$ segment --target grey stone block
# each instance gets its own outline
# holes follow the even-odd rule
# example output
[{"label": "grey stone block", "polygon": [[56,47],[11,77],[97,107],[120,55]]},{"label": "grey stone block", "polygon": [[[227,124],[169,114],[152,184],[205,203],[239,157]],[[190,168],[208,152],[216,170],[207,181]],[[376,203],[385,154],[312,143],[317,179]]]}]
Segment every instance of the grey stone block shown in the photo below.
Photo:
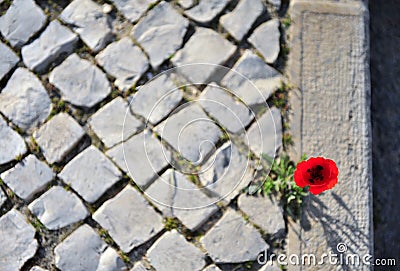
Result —
[{"label": "grey stone block", "polygon": [[122,271],[126,270],[126,266],[115,250],[107,246],[92,228],[85,224],[76,230],[61,243],[57,245],[54,251],[55,255],[55,266],[62,271],[81,271],[85,270],[108,271],[112,270],[115,271]]},{"label": "grey stone block", "polygon": [[46,15],[40,8],[33,0],[14,0],[11,5],[6,14],[0,17],[0,31],[4,38],[8,40],[11,45],[18,48],[25,44],[31,37],[43,27],[46,21]]},{"label": "grey stone block", "polygon": [[65,55],[69,55],[73,51],[78,40],[77,35],[67,28],[63,26],[56,20],[54,20],[49,25],[40,36],[40,37],[28,45],[24,46],[21,51],[22,57],[25,64],[31,70],[38,72],[43,72],[58,58]]},{"label": "grey stone block", "polygon": [[279,10],[281,6],[281,0],[267,0],[267,2],[268,2],[274,6],[276,10]]},{"label": "grey stone block", "polygon": [[130,38],[126,37],[109,45],[96,56],[96,61],[111,75],[116,78],[114,83],[120,90],[125,91],[134,86],[147,69],[149,65],[146,55],[142,52],[140,48],[133,44]]},{"label": "grey stone block", "polygon": [[45,89],[39,79],[35,75],[24,68],[18,68],[13,74],[5,87],[0,94],[0,111],[9,119],[20,128],[24,130],[31,131],[42,123],[50,114],[52,107],[50,99]]},{"label": "grey stone block", "polygon": [[200,0],[199,3],[192,8],[184,12],[190,18],[200,23],[208,23],[212,21],[219,13],[221,13],[226,6],[230,1],[231,0]]},{"label": "grey stone block", "polygon": [[48,163],[52,164],[56,162],[60,162],[79,142],[85,134],[84,130],[79,125],[72,117],[65,113],[59,113],[51,119],[36,131],[33,135],[36,141],[40,147]]},{"label": "grey stone block", "polygon": [[274,63],[279,55],[280,49],[280,41],[279,20],[277,19],[273,19],[264,23],[257,28],[249,38],[249,42],[255,46],[258,51],[262,54],[267,63]]},{"label": "grey stone block", "polygon": [[95,105],[107,97],[111,90],[110,84],[105,74],[97,67],[87,60],[82,59],[76,54],[72,54],[60,65],[53,69],[49,77],[50,83],[57,87],[61,92],[63,99],[77,106],[85,107],[89,108]]},{"label": "grey stone block", "polygon": [[71,25],[73,29],[89,47],[91,49],[95,52],[97,52],[106,46],[107,43],[112,39],[112,35],[108,15],[102,12],[102,8],[100,5],[90,0],[74,0],[66,7],[60,15],[59,18],[66,23]]},{"label": "grey stone block", "polygon": [[263,153],[272,158],[275,157],[282,146],[282,123],[280,110],[274,107],[273,107],[256,120],[256,121],[249,129],[247,134],[249,139],[247,143],[252,151],[258,156],[261,157]]},{"label": "grey stone block", "polygon": [[236,263],[256,260],[259,253],[266,250],[269,246],[262,238],[260,233],[250,225],[245,223],[243,218],[232,210],[228,210],[224,215],[211,230],[207,232],[205,236],[200,240],[203,245],[214,262],[219,263]]},{"label": "grey stone block", "polygon": [[155,0],[111,0],[117,8],[119,10],[120,10],[123,15],[132,22],[134,22],[138,20],[155,2],[158,2]]},{"label": "grey stone block", "polygon": [[236,47],[226,40],[213,30],[206,28],[199,27],[182,49],[177,52],[171,61],[175,66],[179,66],[187,64],[202,63],[212,64],[210,65],[197,65],[193,66],[193,69],[182,69],[183,75],[193,83],[198,84],[202,84],[210,82],[212,80],[211,76],[218,70],[218,66],[214,66],[223,64],[235,53]]},{"label": "grey stone block", "polygon": [[157,234],[163,229],[162,218],[148,203],[143,196],[132,187],[129,184],[126,188],[113,198],[107,201],[94,213],[93,217],[103,228],[107,230],[112,238],[125,253],[129,252],[134,248],[146,242]]},{"label": "grey stone block", "polygon": [[90,146],[75,157],[67,164],[58,176],[66,183],[71,185],[71,186],[86,202],[93,203],[97,200],[113,185],[119,180],[122,174],[114,164],[100,151],[95,146]]},{"label": "grey stone block", "polygon": [[141,187],[145,187],[158,176],[158,172],[165,168],[168,165],[171,158],[171,153],[147,130],[135,136],[125,142],[113,148],[106,153],[121,169],[128,173],[135,183]]},{"label": "grey stone block", "polygon": [[238,133],[244,130],[254,117],[254,113],[242,103],[234,98],[226,91],[222,88],[215,84],[210,84],[204,89],[199,97],[199,103],[209,115],[215,119],[225,128],[230,132],[234,133]]},{"label": "grey stone block", "polygon": [[151,66],[156,69],[169,57],[181,47],[185,33],[189,23],[187,19],[180,15],[169,3],[163,1],[154,8],[133,28],[132,33],[133,38],[138,41],[147,53],[150,59]]},{"label": "grey stone block", "polygon": [[173,81],[170,76],[163,74],[155,78],[139,88],[139,91],[134,94],[130,102],[130,107],[133,112],[142,116],[147,121],[153,124],[157,124],[159,122],[165,117],[179,104],[182,99],[182,94]]},{"label": "grey stone block", "polygon": [[71,192],[67,191],[60,186],[53,187],[33,202],[28,206],[31,212],[38,217],[38,218],[49,230],[56,230],[85,219],[89,213],[79,198]]},{"label": "grey stone block", "polygon": [[186,159],[195,164],[200,164],[214,149],[216,143],[222,134],[217,125],[212,122],[202,110],[200,106],[196,104],[191,104],[170,117],[155,128],[158,134],[165,140]]},{"label": "grey stone block", "polygon": [[121,97],[117,97],[97,111],[95,114],[90,117],[89,122],[91,128],[101,140],[105,145],[108,148],[112,147],[140,131],[144,126],[144,124],[131,114],[127,102],[122,99]]},{"label": "grey stone block", "polygon": [[6,183],[9,188],[14,191],[17,196],[27,201],[31,200],[34,195],[44,189],[47,185],[53,178],[55,174],[53,172],[45,163],[40,161],[33,155],[28,155],[23,161],[18,164],[13,168],[5,172],[0,175],[2,180]]},{"label": "grey stone block", "polygon": [[6,121],[0,116],[0,149],[2,150],[0,153],[0,165],[7,163],[13,160],[17,157],[22,155],[26,153],[27,149],[25,143],[23,139],[19,134],[9,127]]},{"label": "grey stone block", "polygon": [[265,9],[261,0],[241,0],[237,5],[233,11],[228,13],[224,15],[220,18],[220,23],[236,40],[241,41],[248,32],[256,20],[262,13]]},{"label": "grey stone block", "polygon": [[195,0],[178,0],[179,5],[183,8],[186,9],[190,8],[195,4]]},{"label": "grey stone block", "polygon": [[18,210],[13,209],[1,217],[0,218],[0,229],[1,227],[0,241],[2,248],[0,251],[0,255],[2,270],[9,271],[19,270],[26,262],[34,256],[38,247],[38,243],[34,237],[35,233],[33,226],[27,223],[25,218]]},{"label": "grey stone block", "polygon": [[200,270],[205,266],[204,254],[196,247],[192,244],[186,241],[184,237],[175,230],[166,233],[152,245],[146,254],[151,264],[159,271],[180,270],[185,271]]},{"label": "grey stone block", "polygon": [[241,57],[233,67],[233,71],[228,72],[226,76],[222,79],[221,84],[226,87],[236,95],[249,107],[259,104],[266,105],[266,101],[274,91],[280,87],[283,77],[278,71],[268,65],[259,57],[250,51],[245,51]]},{"label": "grey stone block", "polygon": [[6,195],[0,187],[0,209],[2,206],[7,200],[8,199]]},{"label": "grey stone block", "polygon": [[218,210],[217,206],[213,204],[215,200],[208,197],[196,185],[192,183],[181,173],[171,169],[168,169],[165,173],[148,188],[145,193],[152,201],[155,206],[167,217],[177,217],[189,230],[193,231],[206,222],[208,218]]},{"label": "grey stone block", "polygon": [[19,62],[19,58],[14,51],[11,50],[8,46],[1,42],[0,43],[0,80]]}]

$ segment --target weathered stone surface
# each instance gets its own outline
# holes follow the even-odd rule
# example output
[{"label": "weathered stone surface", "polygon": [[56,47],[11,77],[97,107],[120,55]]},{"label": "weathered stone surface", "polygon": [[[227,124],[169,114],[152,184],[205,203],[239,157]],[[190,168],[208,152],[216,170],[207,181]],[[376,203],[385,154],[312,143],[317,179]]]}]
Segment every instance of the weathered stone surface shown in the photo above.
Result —
[{"label": "weathered stone surface", "polygon": [[23,161],[18,164],[13,168],[1,174],[1,178],[7,185],[17,196],[27,201],[31,200],[34,195],[44,189],[48,183],[52,180],[55,174],[53,172],[45,163],[40,161],[33,155],[28,155]]},{"label": "weathered stone surface", "polygon": [[78,143],[82,139],[85,134],[84,130],[79,125],[72,117],[65,113],[59,113],[42,126],[39,130],[36,131],[33,135],[36,141],[40,147],[46,159],[50,164],[61,161]]},{"label": "weathered stone surface", "polygon": [[30,271],[49,271],[38,266],[35,266],[31,268]]},{"label": "weathered stone surface", "polygon": [[163,1],[150,11],[148,13],[145,18],[140,21],[133,29],[132,34],[135,40],[139,42],[147,53],[150,59],[151,66],[156,69],[170,56],[178,49],[180,48],[189,23],[187,19],[182,16],[168,3]]},{"label": "weathered stone surface", "polygon": [[71,192],[67,191],[60,186],[53,187],[33,202],[28,206],[31,212],[38,217],[38,218],[48,229],[53,230],[59,229],[82,220],[86,218],[89,213],[79,198]]},{"label": "weathered stone surface", "polygon": [[156,241],[148,251],[147,256],[152,266],[153,266],[159,271],[180,270],[184,271],[195,270],[201,270],[205,264],[204,255],[198,248],[186,241],[186,239],[175,230],[165,233],[160,239]]},{"label": "weathered stone surface", "polygon": [[0,218],[0,227],[1,231],[0,238],[1,247],[0,254],[0,265],[4,271],[10,271],[19,270],[24,264],[28,260],[33,257],[37,250],[38,244],[35,238],[34,239],[35,233],[34,227],[27,223],[25,217],[18,211],[13,209],[1,217]]},{"label": "weathered stone surface", "polygon": [[99,110],[89,119],[89,123],[91,128],[102,141],[105,145],[108,148],[112,147],[119,143],[124,139],[125,140],[134,134],[141,130],[144,124],[132,115],[129,109],[127,102],[122,99],[121,97],[117,97]]},{"label": "weathered stone surface", "polygon": [[273,262],[269,262],[267,263],[261,267],[258,271],[279,271],[282,269],[280,268],[279,268],[277,263]]},{"label": "weathered stone surface", "polygon": [[147,69],[149,64],[147,58],[140,48],[133,44],[130,38],[126,37],[109,45],[95,57],[97,61],[110,75],[116,78],[114,83],[120,90],[125,91],[132,87],[140,78]]},{"label": "weathered stone surface", "polygon": [[11,45],[18,48],[25,44],[33,35],[43,27],[46,21],[46,17],[44,13],[36,3],[32,0],[14,0],[6,13],[6,14],[0,17],[0,31],[3,36],[8,40]]},{"label": "weathered stone surface", "polygon": [[215,265],[213,264],[208,266],[202,271],[220,271],[222,270]]},{"label": "weathered stone surface", "polygon": [[112,1],[116,7],[120,10],[123,15],[132,22],[134,22],[138,20],[145,12],[148,9],[156,2],[158,1],[155,0],[112,0]]},{"label": "weathered stone surface", "polygon": [[28,68],[37,72],[43,72],[54,61],[62,55],[69,55],[73,51],[78,40],[78,36],[66,27],[61,25],[57,20],[53,20],[49,25],[40,36],[40,37],[28,45],[24,46],[21,51],[22,57],[25,64]]},{"label": "weathered stone surface", "polygon": [[201,183],[209,190],[215,193],[215,196],[219,199],[224,199],[229,202],[245,187],[252,181],[252,170],[249,165],[250,159],[245,155],[239,152],[238,148],[233,144],[228,142],[223,145],[201,168],[201,172],[199,175]]},{"label": "weathered stone surface", "polygon": [[225,86],[242,100],[247,106],[251,106],[259,104],[265,105],[265,102],[275,90],[281,86],[282,75],[278,71],[264,63],[264,61],[256,55],[250,51],[246,51],[234,66],[232,71],[228,72],[221,82],[222,85]]},{"label": "weathered stone surface", "polygon": [[218,14],[222,12],[222,11],[230,1],[231,0],[199,0],[199,4],[188,10],[184,12],[187,16],[196,21],[202,23],[208,23],[214,19]]},{"label": "weathered stone surface", "polygon": [[125,253],[129,252],[134,248],[144,243],[153,237],[163,229],[162,218],[148,203],[141,194],[129,185],[112,199],[107,201],[94,213],[93,217],[103,228],[107,230],[112,238]]},{"label": "weathered stone surface", "polygon": [[183,8],[186,9],[190,8],[191,7],[195,4],[195,0],[178,0],[179,5]]},{"label": "weathered stone surface", "polygon": [[258,51],[262,54],[264,58],[267,63],[274,63],[279,55],[280,49],[280,42],[279,19],[273,19],[264,23],[257,28],[249,38],[249,42],[255,46]]},{"label": "weathered stone surface", "polygon": [[165,117],[179,104],[183,97],[181,92],[168,75],[162,74],[139,88],[139,91],[132,96],[130,103],[130,107],[133,112],[140,115],[145,118],[146,122],[148,121],[153,124],[160,122]]},{"label": "weathered stone surface", "polygon": [[169,168],[165,173],[146,190],[145,193],[153,202],[156,207],[163,212],[164,215],[168,217],[176,217],[190,230],[194,231],[200,226],[213,214],[218,210],[217,206],[213,204],[215,200],[208,197],[197,187],[187,179],[185,175]]},{"label": "weathered stone surface", "polygon": [[18,68],[13,74],[5,87],[0,94],[0,110],[4,115],[21,129],[31,131],[43,122],[49,115],[52,107],[50,99],[45,89],[37,77],[26,69],[24,68]]},{"label": "weathered stone surface", "polygon": [[[195,33],[189,40],[182,49],[178,51],[172,59],[173,64],[177,66],[196,63],[223,64],[233,55],[236,49],[231,43],[223,38],[217,33],[210,29],[201,27],[196,29]],[[212,80],[211,76],[219,67],[207,65],[201,66],[197,65],[191,69],[187,69],[181,70],[185,73],[183,75],[193,83],[206,83]]]},{"label": "weathered stone surface", "polygon": [[146,186],[159,175],[156,174],[168,165],[171,158],[171,153],[162,146],[161,142],[157,139],[147,130],[144,132],[134,136],[132,138],[113,148],[106,153],[120,168],[129,174],[136,184],[142,187]]},{"label": "weathered stone surface", "polygon": [[[328,3],[324,1],[297,1],[291,1],[291,51],[289,65],[290,81],[302,90],[302,106],[301,153],[305,153],[309,156],[324,156],[333,159],[338,165],[341,184],[317,198],[311,196],[303,208],[314,212],[305,211],[301,220],[308,223],[312,230],[301,229],[293,234],[290,243],[297,242],[293,237],[298,233],[297,248],[291,245],[290,253],[310,253],[321,255],[339,243],[347,244],[347,253],[356,253],[360,255],[373,254],[372,209],[371,147],[370,102],[368,8],[360,0],[349,3]],[[373,266],[361,265],[363,266],[346,266],[350,270],[373,270]],[[331,270],[330,266],[326,265],[319,270]]]},{"label": "weathered stone surface", "polygon": [[66,183],[71,185],[74,190],[81,195],[84,200],[90,203],[94,203],[104,192],[119,180],[122,174],[114,164],[100,151],[95,146],[90,146],[75,157],[67,164],[58,176]]},{"label": "weathered stone surface", "polygon": [[19,58],[8,46],[1,42],[0,43],[0,80],[19,62]]},{"label": "weathered stone surface", "polygon": [[275,157],[282,146],[282,123],[280,110],[274,107],[273,107],[261,116],[249,129],[247,134],[249,140],[247,143],[252,151],[258,156],[261,157],[263,153],[270,157]]},{"label": "weathered stone surface", "polygon": [[244,130],[254,117],[253,112],[242,103],[239,101],[234,99],[233,97],[220,87],[215,84],[209,84],[203,91],[199,98],[200,104],[208,114],[215,119],[225,128],[230,132],[237,133]]},{"label": "weathered stone surface", "polygon": [[285,232],[285,222],[283,216],[282,208],[279,206],[277,201],[272,199],[268,197],[256,196],[252,196],[245,194],[239,197],[238,201],[238,205],[241,210],[249,216],[250,221],[257,225],[265,232],[271,235],[276,236],[283,236]]},{"label": "weathered stone surface", "polygon": [[186,159],[195,164],[199,164],[215,148],[215,144],[222,134],[217,125],[212,122],[202,110],[200,106],[196,104],[191,104],[178,112],[178,113],[172,115],[166,120],[156,127],[156,131],[165,140]]},{"label": "weathered stone surface", "polygon": [[130,271],[145,271],[149,270],[142,264],[144,263],[138,262],[137,262]]},{"label": "weathered stone surface", "polygon": [[10,128],[4,119],[0,116],[0,150],[1,148],[0,157],[0,164],[4,164],[9,162],[13,160],[17,157],[26,153],[27,149],[24,141],[22,137],[16,132]]},{"label": "weathered stone surface", "polygon": [[6,195],[0,187],[0,208],[1,208],[3,204],[7,201],[7,197]]},{"label": "weathered stone surface", "polygon": [[248,32],[256,20],[262,13],[264,11],[264,7],[261,0],[241,0],[237,5],[233,11],[228,13],[224,15],[220,18],[220,23],[236,40],[241,41]]},{"label": "weathered stone surface", "polygon": [[102,12],[102,7],[96,3],[90,0],[74,0],[67,6],[59,16],[65,23],[70,24],[72,28],[91,49],[96,52],[102,49],[112,39],[112,35],[108,15]]},{"label": "weathered stone surface", "polygon": [[62,271],[81,271],[85,270],[108,271],[112,270],[115,271],[121,271],[126,270],[126,267],[122,260],[118,255],[115,250],[107,246],[92,228],[85,224],[76,230],[55,248],[55,266]]},{"label": "weathered stone surface", "polygon": [[87,60],[82,59],[76,54],[72,54],[60,65],[55,68],[51,73],[49,77],[49,81],[60,90],[63,98],[67,101],[75,105],[85,107],[91,107],[103,100],[111,91],[110,84],[105,74],[97,67]]},{"label": "weathered stone surface", "polygon": [[207,232],[205,236],[200,240],[203,245],[214,262],[219,263],[235,263],[255,260],[260,252],[261,252],[268,248],[269,246],[262,238],[260,233],[250,225],[246,223],[242,217],[233,210],[228,210],[224,215],[211,230]]},{"label": "weathered stone surface", "polygon": [[279,10],[281,5],[281,0],[267,0],[267,2],[271,3],[276,9],[277,10]]}]

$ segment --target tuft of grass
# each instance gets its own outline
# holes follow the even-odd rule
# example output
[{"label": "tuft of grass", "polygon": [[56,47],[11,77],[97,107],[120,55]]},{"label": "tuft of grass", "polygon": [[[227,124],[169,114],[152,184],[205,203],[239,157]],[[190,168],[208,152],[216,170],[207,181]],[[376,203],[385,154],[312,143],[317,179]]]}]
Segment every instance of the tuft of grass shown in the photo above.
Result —
[{"label": "tuft of grass", "polygon": [[18,154],[15,158],[15,159],[17,162],[21,162],[23,158],[23,155],[22,154]]},{"label": "tuft of grass", "polygon": [[35,229],[40,232],[41,231],[46,230],[46,228],[41,222],[38,218],[34,217],[35,218],[30,219],[29,218],[30,222]]},{"label": "tuft of grass", "polygon": [[288,133],[284,133],[283,136],[282,141],[283,139],[283,144],[285,147],[292,146],[294,143],[292,135]]},{"label": "tuft of grass", "polygon": [[292,21],[290,17],[289,16],[285,17],[282,21],[282,23],[285,28],[289,28],[292,23]]},{"label": "tuft of grass", "polygon": [[178,229],[179,225],[178,221],[174,218],[170,217],[166,218],[165,218],[163,222],[164,222],[164,226],[167,231],[170,231],[174,229]]},{"label": "tuft of grass", "polygon": [[126,264],[130,264],[131,262],[131,261],[128,255],[124,253],[121,251],[119,251],[119,254],[121,258]]},{"label": "tuft of grass", "polygon": [[100,235],[107,244],[113,244],[114,242],[110,235],[109,235],[108,231],[104,229],[100,229],[99,232]]},{"label": "tuft of grass", "polygon": [[291,86],[283,81],[282,80],[281,85],[273,94],[270,99],[271,99],[271,104],[280,109],[283,114],[289,109],[289,103],[288,105],[289,97],[289,91],[291,88]]}]

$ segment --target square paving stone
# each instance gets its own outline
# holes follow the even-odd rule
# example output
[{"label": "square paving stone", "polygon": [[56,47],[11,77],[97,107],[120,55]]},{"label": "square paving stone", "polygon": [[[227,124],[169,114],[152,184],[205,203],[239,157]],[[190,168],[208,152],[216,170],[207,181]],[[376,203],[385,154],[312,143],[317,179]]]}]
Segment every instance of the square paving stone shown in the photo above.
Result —
[{"label": "square paving stone", "polygon": [[26,218],[18,211],[13,209],[1,217],[0,218],[0,227],[1,231],[0,238],[0,242],[1,246],[0,253],[1,264],[2,268],[7,267],[3,270],[9,271],[10,270],[20,270],[24,263],[30,259],[35,255],[38,245],[38,244],[35,238],[35,231],[34,227],[26,222]]},{"label": "square paving stone", "polygon": [[44,189],[53,178],[55,175],[51,169],[45,163],[40,161],[33,155],[28,155],[24,160],[19,163],[13,168],[1,174],[1,178],[7,185],[17,196],[27,201],[31,200],[34,195]]},{"label": "square paving stone", "polygon": [[72,54],[60,65],[53,69],[49,77],[50,83],[57,87],[61,92],[63,99],[77,106],[89,108],[95,105],[107,97],[111,90],[110,84],[105,74],[96,66],[87,60],[79,58],[78,54]]},{"label": "square paving stone", "polygon": [[48,163],[52,164],[56,162],[61,162],[64,157],[76,146],[83,137],[85,133],[81,126],[71,117],[65,113],[59,113],[51,119],[36,131],[33,135],[36,141],[40,147]]},{"label": "square paving stone", "polygon": [[26,145],[23,139],[19,134],[9,127],[6,121],[0,116],[0,165],[5,164],[12,161],[19,156],[25,154],[27,150]]},{"label": "square paving stone", "polygon": [[219,13],[221,13],[230,1],[231,0],[200,0],[199,3],[192,8],[186,11],[185,12],[186,15],[197,22],[202,23],[208,23],[212,21]]},{"label": "square paving stone", "polygon": [[91,49],[95,52],[97,52],[103,48],[112,38],[112,34],[109,21],[107,14],[103,13],[102,8],[100,5],[90,0],[73,0],[62,12],[59,17],[66,23],[71,25],[73,29],[89,47]]},{"label": "square paving stone", "polygon": [[248,39],[250,43],[254,45],[258,51],[262,54],[267,63],[274,63],[279,55],[280,49],[280,40],[279,21],[278,19],[274,19],[266,22],[259,26]]},{"label": "square paving stone", "polygon": [[253,196],[243,194],[239,197],[238,201],[238,205],[241,210],[249,216],[249,220],[261,228],[265,232],[273,236],[283,236],[285,232],[285,221],[284,221],[282,208],[279,206],[277,201],[270,198],[271,197]]},{"label": "square paving stone", "polygon": [[130,103],[130,107],[133,112],[142,116],[147,121],[153,124],[160,122],[165,117],[179,104],[183,96],[181,92],[170,76],[163,74],[155,78],[140,87],[138,91],[132,97]]},{"label": "square paving stone", "polygon": [[120,90],[125,91],[132,87],[137,82],[147,69],[149,65],[146,55],[142,52],[140,48],[133,44],[133,43],[129,37],[125,37],[120,40],[109,45],[96,56],[96,61],[111,75],[116,78],[115,84]]},{"label": "square paving stone", "polygon": [[153,4],[157,2],[157,0],[111,0],[117,8],[126,18],[132,22],[134,22],[138,20]]},{"label": "square paving stone", "polygon": [[148,13],[132,30],[132,35],[135,40],[140,43],[149,56],[151,65],[156,70],[163,62],[180,48],[189,23],[187,19],[180,15],[169,3],[163,1],[150,11]]},{"label": "square paving stone", "polygon": [[218,207],[213,204],[215,200],[208,197],[194,184],[189,181],[186,176],[181,173],[171,169],[168,169],[165,173],[146,190],[145,193],[152,201],[157,208],[162,211],[165,216],[170,217],[177,217],[189,230],[193,231],[206,222],[209,217],[218,211]]},{"label": "square paving stone", "polygon": [[220,18],[220,23],[236,40],[241,41],[251,28],[254,23],[259,16],[263,13],[264,9],[263,4],[261,0],[241,0],[237,5],[233,11],[228,13],[224,15]]},{"label": "square paving stone", "polygon": [[276,156],[277,153],[282,146],[282,123],[280,110],[274,107],[273,107],[261,116],[257,120],[249,129],[247,134],[249,139],[248,143],[250,148],[256,155],[260,157],[264,154],[272,158]]},{"label": "square paving stone", "polygon": [[222,134],[218,126],[210,120],[198,104],[191,104],[178,112],[178,113],[172,115],[166,120],[156,127],[157,133],[165,140],[186,159],[195,164],[201,163],[204,158],[211,153]]},{"label": "square paving stone", "polygon": [[265,104],[266,100],[270,97],[273,92],[281,86],[282,76],[279,72],[265,63],[262,59],[250,51],[246,51],[233,67],[233,71],[228,72],[226,76],[222,79],[221,84],[226,87],[240,98],[247,106],[251,106],[259,104]]},{"label": "square paving stone", "polygon": [[215,84],[210,84],[204,89],[199,97],[199,101],[201,105],[208,114],[215,119],[225,128],[230,132],[234,133],[238,133],[244,130],[254,117],[254,113],[241,102],[237,100],[232,97],[232,93],[228,94],[225,90]]},{"label": "square paving stone", "polygon": [[115,250],[107,245],[97,234],[91,227],[86,224],[81,226],[70,235],[61,243],[57,245],[54,251],[55,255],[55,266],[62,271],[84,271],[88,270],[105,271],[121,271],[126,270],[126,266]]},{"label": "square paving stone", "polygon": [[[200,63],[218,64],[222,65],[234,54],[236,47],[213,30],[206,28],[199,27],[183,48],[177,52],[171,61],[175,66],[179,66],[187,64]],[[202,84],[210,82],[212,80],[211,76],[218,70],[218,66],[208,65],[194,65],[193,68],[188,68],[182,69],[182,72],[185,77],[193,83],[198,84]]]},{"label": "square paving stone", "polygon": [[256,260],[258,254],[269,248],[269,245],[263,240],[261,235],[254,227],[247,223],[245,221],[242,216],[229,209],[210,231],[208,231],[204,237],[200,241],[212,259],[216,263],[237,263]]},{"label": "square paving stone", "polygon": [[14,51],[11,50],[8,46],[1,42],[0,43],[0,80],[19,62],[19,58]]},{"label": "square paving stone", "polygon": [[28,68],[37,72],[44,72],[57,58],[69,55],[73,51],[78,40],[78,36],[66,27],[61,25],[57,20],[53,20],[49,25],[40,36],[40,37],[28,45],[24,46],[21,51],[22,57],[25,64]]},{"label": "square paving stone", "polygon": [[95,114],[90,117],[89,122],[91,128],[101,140],[105,145],[108,148],[112,147],[140,131],[144,126],[144,124],[131,114],[127,102],[122,99],[121,97],[117,97],[97,111]]},{"label": "square paving stone", "polygon": [[170,231],[172,232],[167,232],[151,246],[147,253],[147,257],[151,265],[155,267],[157,271],[164,271],[177,270],[186,271],[201,270],[205,265],[205,256],[199,249],[189,242],[175,230]]},{"label": "square paving stone", "polygon": [[120,179],[122,174],[114,164],[100,151],[95,146],[90,146],[75,157],[67,164],[58,176],[66,183],[71,185],[71,186],[86,202],[93,203],[98,199],[113,185]]},{"label": "square paving stone", "polygon": [[135,183],[141,187],[145,187],[158,176],[158,173],[167,166],[171,160],[171,154],[151,132],[147,130],[134,136],[125,142],[113,148],[106,153],[121,169],[128,173]]},{"label": "square paving stone", "polygon": [[4,16],[0,16],[0,31],[4,38],[8,40],[11,46],[19,48],[23,45],[37,32],[43,27],[46,21],[46,16],[44,12],[40,8],[33,0],[14,0]]},{"label": "square paving stone", "polygon": [[80,199],[74,193],[67,191],[62,186],[53,187],[33,202],[28,206],[31,212],[38,217],[38,218],[49,230],[56,230],[85,219],[90,214]]},{"label": "square paving stone", "polygon": [[5,87],[0,94],[0,111],[10,120],[21,129],[31,131],[42,123],[50,114],[52,107],[50,99],[45,89],[39,79],[31,72],[24,68],[18,68],[13,74]]},{"label": "square paving stone", "polygon": [[213,191],[218,199],[223,199],[229,202],[244,188],[253,180],[253,171],[250,166],[250,159],[245,155],[239,152],[239,149],[233,143],[227,142],[217,150],[217,151],[202,167],[199,175],[200,181],[207,189]]},{"label": "square paving stone", "polygon": [[113,198],[107,201],[94,213],[93,217],[103,228],[107,230],[112,238],[125,253],[129,252],[134,248],[146,242],[160,232],[163,228],[162,218],[148,203],[140,193],[135,190],[132,186],[128,185],[126,188]]}]

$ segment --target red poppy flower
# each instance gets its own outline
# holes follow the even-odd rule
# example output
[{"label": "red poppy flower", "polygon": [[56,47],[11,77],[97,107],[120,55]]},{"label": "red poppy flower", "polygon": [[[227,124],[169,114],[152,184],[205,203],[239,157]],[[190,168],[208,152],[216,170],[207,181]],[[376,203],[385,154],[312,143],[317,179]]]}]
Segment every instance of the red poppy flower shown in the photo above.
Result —
[{"label": "red poppy flower", "polygon": [[297,185],[301,187],[309,186],[309,191],[313,194],[319,194],[324,191],[330,189],[336,185],[338,181],[338,169],[335,162],[332,160],[321,157],[312,157],[307,160],[299,163],[298,162],[294,175],[294,180]]}]

